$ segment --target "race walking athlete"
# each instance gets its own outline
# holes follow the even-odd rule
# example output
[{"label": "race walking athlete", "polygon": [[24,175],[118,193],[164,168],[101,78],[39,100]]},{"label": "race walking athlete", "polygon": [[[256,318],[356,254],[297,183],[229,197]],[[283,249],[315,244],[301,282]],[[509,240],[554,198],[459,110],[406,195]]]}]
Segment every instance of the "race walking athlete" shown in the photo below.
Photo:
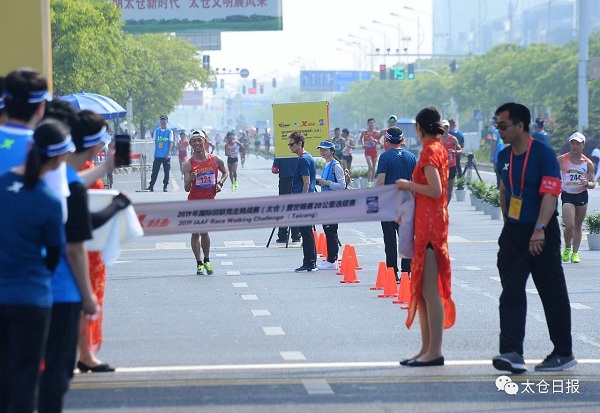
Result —
[{"label": "race walking athlete", "polygon": [[594,175],[594,167],[592,161],[582,154],[586,139],[583,134],[576,132],[569,137],[570,151],[558,157],[558,162],[560,167],[562,179],[561,193],[562,209],[562,216],[564,224],[564,235],[565,247],[561,255],[563,262],[580,263],[580,258],[578,252],[582,236],[582,225],[588,208],[588,189],[595,188]]},{"label": "race walking athlete", "polygon": [[[223,161],[218,156],[206,153],[205,144],[206,137],[202,132],[198,135],[191,135],[190,144],[193,150],[193,155],[188,162],[183,164],[184,180],[184,190],[189,193],[187,200],[214,199],[217,193],[220,192],[224,183],[227,179],[228,174]],[[213,274],[213,269],[209,259],[210,249],[210,238],[208,233],[193,233],[191,236],[191,245],[196,261],[197,275]],[[201,257],[201,249],[204,256],[204,261]],[[219,180],[219,172],[222,174]]]}]

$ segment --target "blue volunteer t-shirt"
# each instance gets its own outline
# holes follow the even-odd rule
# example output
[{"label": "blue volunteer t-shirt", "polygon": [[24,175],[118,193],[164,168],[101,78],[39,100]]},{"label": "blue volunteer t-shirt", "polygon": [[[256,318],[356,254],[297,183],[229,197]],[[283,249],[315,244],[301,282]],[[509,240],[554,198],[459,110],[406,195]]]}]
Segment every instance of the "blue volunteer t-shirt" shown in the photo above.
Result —
[{"label": "blue volunteer t-shirt", "polygon": [[169,153],[170,142],[172,139],[172,130],[168,128],[164,130],[157,128],[155,131],[155,158],[166,158]]},{"label": "blue volunteer t-shirt", "polygon": [[279,178],[291,178],[293,175],[297,165],[299,157],[295,156],[291,158],[275,158],[273,162],[273,166],[279,168]]},{"label": "blue volunteer t-shirt", "polygon": [[292,193],[302,193],[303,183],[302,176],[309,176],[309,187],[308,192],[311,193],[316,191],[316,168],[314,160],[312,156],[308,152],[304,152],[298,159],[297,165],[294,173],[292,179]]},{"label": "blue volunteer t-shirt", "polygon": [[[510,205],[511,192],[516,196],[522,197],[523,199],[520,217],[518,220],[508,218],[508,221],[515,223],[532,223],[537,222],[543,196],[539,192],[542,179],[544,176],[553,177],[560,179],[561,175],[556,155],[553,149],[539,141],[533,140],[531,143],[531,152],[528,158],[525,173],[525,181],[523,191],[521,194],[521,185],[524,163],[527,152],[520,155],[513,155],[512,176],[513,185],[512,192],[509,179],[510,157],[513,148],[508,146],[498,154],[498,166],[500,170],[501,179],[506,189],[506,208]],[[558,214],[556,208],[554,214]],[[508,211],[503,211],[506,215]]]},{"label": "blue volunteer t-shirt", "polygon": [[415,155],[409,151],[399,148],[392,148],[380,155],[377,168],[377,174],[382,173],[386,173],[384,183],[386,185],[395,184],[396,180],[403,179],[412,180],[412,174],[417,162]]},{"label": "blue volunteer t-shirt", "polygon": [[25,163],[28,151],[32,143],[33,130],[23,125],[9,123],[0,126],[0,174],[5,173],[15,166],[19,166]]},{"label": "blue volunteer t-shirt", "polygon": [[543,131],[539,131],[535,132],[531,135],[534,139],[540,141],[545,144],[548,145],[549,145],[550,136],[549,135],[544,129]]},{"label": "blue volunteer t-shirt", "polygon": [[23,176],[8,172],[0,176],[0,205],[2,205],[2,219],[0,219],[0,286],[0,305],[28,305],[45,308],[50,308],[52,304],[51,285],[52,272],[47,268],[43,251],[45,246],[64,247],[65,239],[61,203],[41,179],[30,191],[23,187]]}]

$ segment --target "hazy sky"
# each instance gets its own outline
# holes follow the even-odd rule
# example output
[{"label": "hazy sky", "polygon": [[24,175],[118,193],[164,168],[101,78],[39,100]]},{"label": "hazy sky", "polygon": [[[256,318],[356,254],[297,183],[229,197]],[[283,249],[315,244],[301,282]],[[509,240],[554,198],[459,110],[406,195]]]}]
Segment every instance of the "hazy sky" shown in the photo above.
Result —
[{"label": "hazy sky", "polygon": [[[375,48],[396,50],[400,39],[400,49],[407,48],[408,53],[431,53],[431,0],[283,0],[283,31],[261,32],[236,32],[222,33],[222,51],[206,51],[211,57],[211,66],[230,69],[245,68],[250,71],[249,79],[256,78],[263,82],[275,77],[281,78],[290,74],[298,74],[300,69],[315,70],[371,70],[372,65],[377,71],[380,63],[391,64],[397,62],[397,57],[372,57]],[[419,37],[417,19],[421,25],[420,48],[416,47]],[[424,13],[408,10],[403,7],[409,6]],[[416,59],[404,57],[403,62]],[[391,16],[391,12],[404,17]],[[359,44],[344,44],[354,42]]]}]

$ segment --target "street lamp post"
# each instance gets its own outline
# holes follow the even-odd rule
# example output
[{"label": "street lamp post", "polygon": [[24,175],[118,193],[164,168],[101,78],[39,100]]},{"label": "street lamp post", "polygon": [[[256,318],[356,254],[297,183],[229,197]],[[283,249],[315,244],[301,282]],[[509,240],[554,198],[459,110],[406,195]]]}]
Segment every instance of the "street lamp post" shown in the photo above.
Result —
[{"label": "street lamp post", "polygon": [[408,18],[393,12],[389,14],[394,17],[411,21],[416,23],[417,25],[417,68],[419,68],[420,62],[420,49],[421,45],[424,40],[424,35],[422,35],[422,29],[420,21],[419,16],[415,19]]},{"label": "street lamp post", "polygon": [[[373,45],[372,40],[360,37],[353,34],[348,34],[347,36],[351,38],[356,40],[358,44],[362,45],[361,41],[364,41],[369,43],[371,51],[372,53],[373,49]],[[371,52],[371,71],[372,73],[374,70],[374,65],[373,56]],[[362,46],[361,49],[362,51]]]},{"label": "street lamp post", "polygon": [[[399,55],[402,51],[406,53],[407,51],[407,47],[402,46],[406,46],[406,42],[408,42],[412,39],[410,37],[406,37],[400,28],[400,24],[395,25],[386,24],[376,20],[372,20],[373,23],[385,26],[396,29],[397,31],[398,41],[398,45],[397,52]],[[404,42],[404,45],[401,43]]]},{"label": "street lamp post", "polygon": [[375,33],[382,36],[383,40],[384,60],[384,64],[386,64],[386,59],[385,52],[387,49],[387,38],[385,34],[385,31],[381,32],[374,30],[364,26],[360,26],[359,29]]}]

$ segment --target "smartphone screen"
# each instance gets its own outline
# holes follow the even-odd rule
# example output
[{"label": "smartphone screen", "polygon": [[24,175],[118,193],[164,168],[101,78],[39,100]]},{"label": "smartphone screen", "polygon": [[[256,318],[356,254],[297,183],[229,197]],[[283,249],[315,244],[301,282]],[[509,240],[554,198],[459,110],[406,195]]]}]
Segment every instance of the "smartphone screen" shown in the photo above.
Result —
[{"label": "smartphone screen", "polygon": [[124,134],[117,134],[115,137],[115,167],[126,166],[131,165],[130,151],[131,143],[131,139],[130,135]]}]

